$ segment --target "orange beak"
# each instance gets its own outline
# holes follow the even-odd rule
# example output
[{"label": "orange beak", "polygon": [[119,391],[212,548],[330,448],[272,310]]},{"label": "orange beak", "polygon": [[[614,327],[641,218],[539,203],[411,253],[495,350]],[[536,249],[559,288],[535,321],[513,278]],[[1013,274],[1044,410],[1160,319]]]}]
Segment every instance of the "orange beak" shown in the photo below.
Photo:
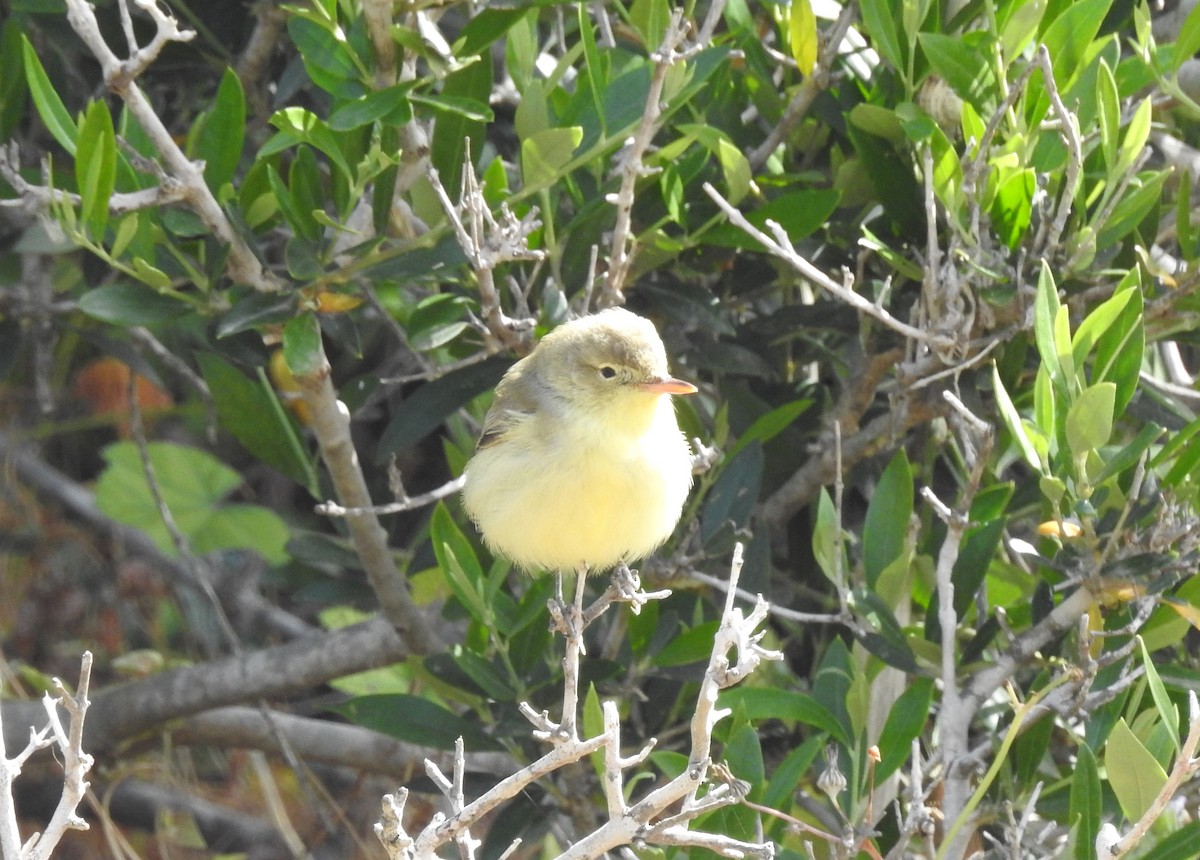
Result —
[{"label": "orange beak", "polygon": [[698,389],[691,383],[670,377],[664,379],[647,382],[634,383],[635,387],[647,392],[674,395],[684,395],[696,393]]}]

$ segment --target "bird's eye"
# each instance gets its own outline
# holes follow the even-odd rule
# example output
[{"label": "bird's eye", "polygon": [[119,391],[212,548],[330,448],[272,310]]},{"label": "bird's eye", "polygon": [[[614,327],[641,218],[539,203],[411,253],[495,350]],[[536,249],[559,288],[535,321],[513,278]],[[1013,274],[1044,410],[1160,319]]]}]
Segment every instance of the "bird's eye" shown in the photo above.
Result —
[{"label": "bird's eye", "polygon": [[614,379],[617,375],[617,371],[613,366],[604,365],[599,368],[599,372],[602,378],[607,379]]}]

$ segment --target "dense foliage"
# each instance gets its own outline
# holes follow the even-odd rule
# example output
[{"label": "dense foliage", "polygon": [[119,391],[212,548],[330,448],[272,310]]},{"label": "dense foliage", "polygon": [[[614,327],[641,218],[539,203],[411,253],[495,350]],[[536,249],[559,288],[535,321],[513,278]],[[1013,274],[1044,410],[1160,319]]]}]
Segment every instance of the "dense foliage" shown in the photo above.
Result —
[{"label": "dense foliage", "polygon": [[[1113,0],[861,0],[845,7],[819,2],[400,4],[347,0],[256,4],[171,2],[185,41],[158,5],[24,0],[8,4],[0,40],[0,218],[0,394],[3,398],[3,642],[6,738],[28,733],[15,707],[53,673],[72,678],[83,647],[96,653],[89,749],[98,756],[93,814],[110,852],[150,853],[147,838],[219,851],[281,850],[279,832],[329,856],[375,855],[369,828],[382,790],[433,791],[409,743],[446,751],[463,737],[471,796],[544,753],[517,705],[555,711],[562,699],[561,640],[546,628],[554,577],[527,578],[486,553],[447,484],[462,472],[495,382],[536,337],[574,313],[621,303],[657,322],[679,374],[702,388],[679,407],[687,434],[712,449],[673,541],[641,566],[646,586],[674,592],[638,612],[611,610],[589,629],[581,690],[583,735],[600,730],[602,701],[617,701],[627,750],[659,738],[631,792],[684,769],[697,682],[712,646],[734,543],[746,546],[741,588],[773,605],[767,641],[786,655],[722,694],[715,755],[748,787],[748,802],[695,820],[697,830],[774,843],[783,857],[1062,857],[1193,856],[1195,789],[1200,588],[1200,401],[1193,374],[1200,238],[1191,222],[1198,121],[1191,56],[1200,45],[1200,14]],[[521,835],[521,856],[554,856],[595,827],[604,805],[597,773],[586,761],[542,779],[478,832],[490,857]],[[393,514],[315,511],[328,498],[348,507],[401,500]],[[39,826],[37,790],[29,789],[27,827]]]}]

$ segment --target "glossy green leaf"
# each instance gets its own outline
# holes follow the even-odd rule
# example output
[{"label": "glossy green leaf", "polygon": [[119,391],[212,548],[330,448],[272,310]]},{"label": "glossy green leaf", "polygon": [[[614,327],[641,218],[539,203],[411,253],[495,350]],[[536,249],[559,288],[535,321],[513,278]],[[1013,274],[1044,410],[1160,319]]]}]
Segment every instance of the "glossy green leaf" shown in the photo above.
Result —
[{"label": "glossy green leaf", "polygon": [[1097,760],[1089,746],[1081,742],[1077,748],[1075,767],[1071,777],[1068,825],[1075,828],[1076,845],[1075,860],[1093,860],[1095,856],[1095,840],[1101,825],[1102,804],[1103,800]]},{"label": "glossy green leaf", "polygon": [[[816,189],[792,192],[783,194],[760,207],[745,213],[747,220],[756,227],[763,228],[768,219],[780,224],[794,242],[815,232],[823,226],[837,207],[840,197],[839,192],[827,189]],[[725,224],[711,230],[703,236],[706,244],[727,247],[753,249],[761,248],[758,242],[733,225]]]},{"label": "glossy green leaf", "polygon": [[1055,78],[1061,90],[1068,89],[1076,74],[1111,5],[1112,0],[1077,0],[1066,6],[1065,10],[1046,28],[1041,39],[1048,50]]},{"label": "glossy green leaf", "polygon": [[910,761],[912,740],[918,738],[931,719],[931,706],[934,688],[932,678],[917,678],[911,682],[893,704],[878,740],[878,746],[881,758],[875,769],[875,778],[877,785]]},{"label": "glossy green leaf", "polygon": [[981,109],[993,100],[995,85],[990,63],[980,61],[993,50],[984,33],[951,36],[939,33],[923,32],[918,35],[918,41],[933,70],[948,83],[958,96]]},{"label": "glossy green leaf", "polygon": [[27,114],[27,96],[28,88],[24,68],[23,34],[17,18],[9,14],[0,25],[0,140],[11,139],[17,126]]},{"label": "glossy green leaf", "polygon": [[992,364],[991,373],[991,384],[996,396],[996,404],[1003,420],[1026,462],[1036,471],[1042,471],[1043,464],[1037,448],[1026,431],[1025,424],[1004,387],[1004,383],[1000,378],[1000,371]]},{"label": "glossy green leaf", "polygon": [[240,79],[232,69],[225,69],[212,106],[203,120],[195,145],[194,157],[205,162],[204,175],[206,183],[215,193],[233,179],[242,159],[246,128],[246,103]]},{"label": "glossy green leaf", "polygon": [[462,738],[466,749],[477,751],[504,749],[499,743],[483,731],[477,723],[466,719],[426,698],[404,694],[378,694],[354,698],[330,708],[355,724],[403,741],[444,750],[454,750],[457,739]]},{"label": "glossy green leaf", "polygon": [[904,450],[899,449],[881,476],[870,499],[863,531],[863,560],[868,588],[874,588],[883,569],[901,557],[907,546],[907,539],[913,507],[914,492],[912,471]]},{"label": "glossy green leaf", "polygon": [[812,540],[813,554],[821,570],[830,581],[836,582],[839,571],[843,578],[846,574],[845,560],[839,561],[840,547],[840,526],[837,520],[837,512],[827,490],[822,486],[818,494]]},{"label": "glossy green leaf", "polygon": [[214,353],[197,353],[197,362],[211,393],[221,426],[228,431],[253,455],[318,495],[318,483],[313,465],[297,432],[294,422],[290,419],[264,376],[253,380]]},{"label": "glossy green leaf", "polygon": [[546,187],[561,178],[559,174],[570,161],[583,136],[583,130],[579,126],[568,128],[548,128],[521,142],[521,164],[522,180],[525,187]]},{"label": "glossy green leaf", "polygon": [[530,13],[524,4],[515,8],[501,8],[487,7],[480,10],[461,31],[455,44],[455,57],[466,57],[478,54],[501,38],[518,21]]},{"label": "glossy green leaf", "polygon": [[225,338],[260,326],[286,322],[295,316],[298,304],[298,297],[293,294],[283,294],[254,292],[236,300],[228,312],[218,319],[215,330],[217,338]]},{"label": "glossy green leaf", "polygon": [[[234,548],[253,550],[275,565],[287,560],[285,548],[289,535],[288,527],[275,513],[259,506],[242,504],[221,504],[222,500],[243,483],[239,475],[204,451],[166,442],[151,442],[149,446],[149,455],[161,501],[170,512],[176,525],[188,540],[190,551],[200,554]],[[147,480],[137,446],[131,442],[119,442],[103,450],[107,466],[95,485],[96,506],[113,519],[143,531],[168,555],[177,557],[177,548],[163,521],[159,506]]]},{"label": "glossy green leaf", "polygon": [[1123,813],[1128,820],[1135,821],[1148,809],[1167,779],[1167,775],[1159,763],[1130,729],[1122,717],[1113,727],[1105,747],[1104,761],[1109,783],[1118,800]]},{"label": "glossy green leaf", "polygon": [[1113,476],[1121,474],[1134,467],[1141,459],[1144,453],[1148,451],[1162,436],[1165,429],[1156,424],[1150,423],[1141,428],[1137,435],[1116,454],[1108,458],[1102,470],[1093,480],[1098,484]]},{"label": "glossy green leaf", "polygon": [[1200,820],[1192,820],[1160,840],[1154,843],[1152,849],[1154,860],[1191,860],[1195,857],[1197,844],[1200,843]]},{"label": "glossy green leaf", "polygon": [[954,584],[954,609],[959,618],[963,617],[974,602],[978,591],[983,584],[988,567],[998,548],[1007,522],[1004,518],[997,518],[970,529],[964,538],[952,570],[952,580]]},{"label": "glossy green leaf", "polygon": [[1166,729],[1166,734],[1172,745],[1175,755],[1179,755],[1180,747],[1179,733],[1180,729],[1180,718],[1178,710],[1169,697],[1144,640],[1138,637],[1138,641],[1146,680],[1159,717]]},{"label": "glossy green leaf", "polygon": [[287,322],[283,330],[283,347],[285,359],[288,367],[295,376],[308,376],[322,371],[327,366],[322,346],[320,328],[315,314],[306,312]]},{"label": "glossy green leaf", "polygon": [[671,7],[668,0],[634,0],[630,7],[629,17],[632,24],[640,35],[643,43],[647,48],[652,50],[660,47],[670,21],[671,13]]},{"label": "glossy green leaf", "polygon": [[458,600],[476,622],[485,626],[491,626],[493,614],[483,592],[483,570],[470,543],[454,521],[444,503],[438,503],[430,520],[430,538],[439,567]]},{"label": "glossy green leaf", "polygon": [[76,124],[52,85],[33,47],[23,34],[21,40],[24,64],[24,72],[34,104],[42,121],[55,140],[72,156],[76,155],[76,144],[79,132]]},{"label": "glossy green leaf", "polygon": [[1158,171],[1145,177],[1128,192],[1114,208],[1111,215],[1099,228],[1096,239],[1096,245],[1100,248],[1111,248],[1131,233],[1155,206],[1161,203],[1163,186],[1170,172]]},{"label": "glossy green leaf", "polygon": [[1044,368],[1057,391],[1067,393],[1067,376],[1059,360],[1059,353],[1056,341],[1056,325],[1060,317],[1061,305],[1058,298],[1056,284],[1048,264],[1043,261],[1039,276],[1035,306],[1034,332],[1039,354]]},{"label": "glossy green leaf", "polygon": [[820,41],[815,17],[810,0],[792,0],[788,17],[789,48],[800,72],[806,76],[811,74],[816,63]]},{"label": "glossy green leaf", "polygon": [[892,9],[893,4],[885,0],[861,0],[860,7],[863,25],[874,47],[883,59],[899,70],[906,67],[896,23]]},{"label": "glossy green leaf", "polygon": [[395,453],[406,450],[437,428],[448,417],[471,400],[496,386],[511,362],[501,357],[494,357],[483,362],[458,369],[422,385],[406,398],[380,435],[375,457],[377,463],[384,463]]},{"label": "glossy green leaf", "polygon": [[338,98],[353,99],[361,96],[367,91],[363,81],[363,74],[339,26],[334,22],[319,23],[305,16],[294,14],[288,16],[287,23],[288,32],[298,51],[310,78],[320,87]]},{"label": "glossy green leaf", "polygon": [[91,317],[120,326],[140,326],[151,325],[180,317],[190,310],[190,305],[179,299],[159,293],[138,284],[119,282],[98,287],[83,294],[79,300],[79,308]]},{"label": "glossy green leaf", "polygon": [[837,741],[845,745],[849,744],[848,736],[834,714],[809,695],[793,691],[771,688],[735,687],[721,691],[718,700],[718,707],[736,709],[752,722],[768,719],[778,719],[812,727],[828,733]]},{"label": "glossy green leaf", "polygon": [[1026,234],[1032,218],[1033,200],[1037,192],[1036,176],[1032,169],[1027,168],[1008,172],[997,186],[990,211],[997,233],[1010,249],[1016,249]]},{"label": "glossy green leaf", "polygon": [[737,439],[725,452],[726,459],[734,457],[748,444],[755,441],[764,444],[785,430],[812,405],[813,401],[809,399],[802,399],[786,403],[759,417]]},{"label": "glossy green leaf", "polygon": [[1171,71],[1176,72],[1186,61],[1194,56],[1200,49],[1200,5],[1195,5],[1189,12],[1180,28],[1171,53]]},{"label": "glossy green leaf", "polygon": [[1072,453],[1078,457],[1107,444],[1111,436],[1114,417],[1116,387],[1113,383],[1103,382],[1091,386],[1083,391],[1072,405],[1066,417],[1065,427],[1066,439]]},{"label": "glossy green leaf", "polygon": [[78,135],[75,168],[76,180],[81,202],[81,219],[91,236],[98,241],[103,239],[109,216],[110,199],[115,188],[117,155],[116,139],[111,115],[104,101],[95,101],[89,104]]},{"label": "glossy green leaf", "polygon": [[675,637],[660,651],[653,658],[652,665],[663,668],[686,665],[699,662],[707,662],[712,650],[719,622],[713,621],[700,624],[685,631]]},{"label": "glossy green leaf", "polygon": [[1152,107],[1150,98],[1146,97],[1139,102],[1131,117],[1120,145],[1118,156],[1113,172],[1113,176],[1119,176],[1133,167],[1134,163],[1143,153],[1150,131],[1152,116]]},{"label": "glossy green leaf", "polygon": [[1106,164],[1111,170],[1116,163],[1119,142],[1120,100],[1116,82],[1106,62],[1102,58],[1098,66],[1097,82],[1097,95],[1098,121],[1102,155]]},{"label": "glossy green leaf", "polygon": [[392,126],[404,125],[412,119],[412,105],[407,96],[412,87],[412,83],[402,83],[373,92],[360,99],[343,104],[329,116],[328,125],[333,131],[346,131],[379,121]]},{"label": "glossy green leaf", "polygon": [[764,467],[764,458],[761,443],[750,443],[735,456],[724,463],[716,480],[706,497],[701,519],[700,536],[702,542],[706,544],[719,536],[729,544],[732,532],[747,526],[756,504]]},{"label": "glossy green leaf", "polygon": [[441,93],[436,96],[425,93],[410,93],[410,100],[434,111],[437,116],[431,143],[431,160],[451,198],[456,200],[460,194],[461,175],[468,152],[474,162],[482,155],[485,124],[494,118],[488,104],[493,82],[491,61],[478,61],[447,75]]},{"label": "glossy green leaf", "polygon": [[1072,338],[1073,344],[1073,360],[1077,366],[1083,366],[1094,345],[1115,323],[1134,296],[1139,291],[1134,288],[1115,291],[1111,297],[1092,310],[1080,325]]}]

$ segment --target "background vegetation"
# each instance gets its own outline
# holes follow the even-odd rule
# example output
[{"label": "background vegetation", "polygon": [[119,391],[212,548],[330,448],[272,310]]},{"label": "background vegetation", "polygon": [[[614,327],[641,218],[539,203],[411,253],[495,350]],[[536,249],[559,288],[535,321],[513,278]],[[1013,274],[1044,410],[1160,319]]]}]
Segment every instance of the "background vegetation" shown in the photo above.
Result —
[{"label": "background vegetation", "polygon": [[[461,736],[467,801],[545,753],[517,704],[555,713],[562,700],[562,641],[546,628],[553,578],[525,578],[488,556],[461,511],[454,489],[496,380],[538,336],[573,313],[621,302],[658,323],[678,373],[703,389],[679,405],[688,434],[713,449],[674,540],[641,568],[647,587],[673,589],[635,614],[621,606],[589,628],[580,688],[584,737],[600,730],[602,701],[616,701],[625,751],[659,742],[626,785],[634,798],[685,769],[698,685],[713,646],[735,541],[746,546],[741,588],[771,603],[764,642],[785,655],[722,693],[713,746],[748,801],[707,812],[692,827],[799,857],[1193,857],[1196,840],[1197,665],[1200,424],[1194,370],[1200,237],[1192,223],[1200,13],[1118,0],[863,0],[853,3],[611,3],[171,2],[170,10],[148,3],[9,0],[0,37],[0,330],[3,724],[10,753],[46,715],[33,700],[54,674],[73,681],[84,648],[96,655],[84,748],[97,759],[84,811],[94,827],[63,842],[62,856],[381,856],[371,831],[382,793],[406,784],[413,829],[430,820],[441,797],[420,761],[442,763]],[[522,836],[519,856],[555,856],[602,825],[602,762],[584,759],[538,780],[473,830],[490,858]],[[15,784],[23,834],[46,826],[63,772],[43,753]],[[315,511],[327,499],[346,507],[397,502],[388,514]],[[638,855],[700,856],[700,849],[658,845]]]}]

